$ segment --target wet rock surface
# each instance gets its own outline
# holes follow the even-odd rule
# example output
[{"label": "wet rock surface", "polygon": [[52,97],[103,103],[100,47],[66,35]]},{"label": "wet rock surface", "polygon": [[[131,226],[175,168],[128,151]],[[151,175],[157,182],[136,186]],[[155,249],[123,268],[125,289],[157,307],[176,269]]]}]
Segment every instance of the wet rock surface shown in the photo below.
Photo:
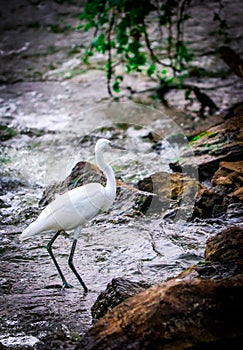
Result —
[{"label": "wet rock surface", "polygon": [[[87,332],[77,349],[177,349],[194,348],[198,349],[211,348],[221,348],[226,349],[230,345],[239,350],[243,335],[241,315],[243,308],[241,295],[243,288],[243,278],[242,271],[243,256],[242,251],[243,245],[242,236],[243,230],[236,227],[219,232],[216,236],[209,239],[206,246],[204,267],[199,263],[197,267],[193,267],[176,278],[162,284],[156,285],[123,302],[107,314]],[[116,304],[112,299],[111,308]],[[119,297],[116,302],[120,302]]]},{"label": "wet rock surface", "polygon": [[93,322],[95,322],[106,314],[110,310],[125,300],[134,295],[139,293],[144,290],[150,286],[143,284],[130,281],[123,278],[116,278],[111,281],[107,286],[106,290],[102,293],[98,297],[91,309],[92,314]]},{"label": "wet rock surface", "polygon": [[[242,161],[238,161],[236,162],[222,162],[219,164],[219,168],[215,173],[211,181],[211,186],[209,189],[205,188],[200,190],[197,196],[196,201],[196,208],[197,214],[201,217],[218,217],[227,215],[228,207],[231,206],[236,205],[235,207],[242,205],[243,199],[242,194],[243,188],[242,165]],[[240,211],[238,212],[240,219],[241,215]],[[237,210],[234,215],[237,217]]]},{"label": "wet rock surface", "polygon": [[188,269],[182,272],[178,277],[188,279],[192,278],[215,279],[219,279],[230,278],[237,275],[241,275],[243,272],[243,258],[242,251],[243,247],[242,236],[242,228],[234,226],[219,232],[214,236],[209,238],[206,243],[205,255],[205,260],[200,262],[196,265],[192,266]]},{"label": "wet rock surface", "polygon": [[[194,152],[195,156],[192,160],[187,160],[187,153],[182,154],[182,158],[179,165],[183,168],[187,166],[193,166],[198,169],[199,175],[199,180],[211,179],[218,167],[220,162],[225,161],[242,161],[243,147],[242,143],[243,137],[242,131],[243,125],[243,115],[241,112],[235,114],[229,119],[220,122],[216,125],[210,128],[206,128],[200,133],[189,137],[190,146],[191,146]],[[171,169],[176,168],[176,164],[171,164]]]},{"label": "wet rock surface", "polygon": [[[190,144],[194,151],[195,156],[188,163],[186,152],[181,157],[180,165],[176,164],[170,164],[171,170],[185,169],[193,167],[198,169],[199,180],[209,183],[210,180],[210,186],[201,186],[198,191],[195,201],[195,205],[194,216],[203,218],[218,217],[226,217],[229,207],[230,215],[234,215],[231,209],[235,204],[235,209],[242,204],[242,172],[243,136],[242,132],[243,124],[243,116],[242,112],[238,112],[230,118],[224,121],[211,128],[205,130],[191,139]],[[241,221],[242,216],[241,212],[236,210],[235,215]]]},{"label": "wet rock surface", "polygon": [[[121,304],[99,321],[86,335],[80,345],[75,349],[175,349],[194,348],[202,349],[206,346],[211,347],[222,347],[233,346],[239,350],[242,339],[242,326],[241,315],[243,306],[241,295],[243,287],[242,276],[237,276],[230,279],[221,281],[206,280],[180,281],[173,280],[164,284],[154,286]],[[216,318],[217,322],[213,322]]]}]

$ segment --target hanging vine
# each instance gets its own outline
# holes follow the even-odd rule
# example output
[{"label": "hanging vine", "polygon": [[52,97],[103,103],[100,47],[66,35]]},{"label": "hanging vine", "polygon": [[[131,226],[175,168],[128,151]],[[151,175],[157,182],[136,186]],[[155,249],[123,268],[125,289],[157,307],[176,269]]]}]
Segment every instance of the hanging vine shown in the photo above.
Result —
[{"label": "hanging vine", "polygon": [[[84,56],[86,61],[96,52],[101,52],[106,55],[107,90],[111,96],[115,93],[119,93],[124,74],[128,73],[137,72],[145,74],[150,77],[156,79],[161,83],[167,86],[172,83],[182,87],[183,80],[187,73],[188,68],[193,56],[189,50],[184,38],[184,24],[190,17],[190,10],[191,0],[143,0],[136,2],[129,0],[87,0],[83,11],[80,16],[81,24],[80,28],[86,31],[93,30],[93,39],[86,51]],[[219,15],[215,17],[222,27],[224,23],[220,16],[220,10]],[[158,29],[151,34],[151,27],[155,26]],[[118,71],[123,73],[117,73],[117,67],[123,67]]]}]

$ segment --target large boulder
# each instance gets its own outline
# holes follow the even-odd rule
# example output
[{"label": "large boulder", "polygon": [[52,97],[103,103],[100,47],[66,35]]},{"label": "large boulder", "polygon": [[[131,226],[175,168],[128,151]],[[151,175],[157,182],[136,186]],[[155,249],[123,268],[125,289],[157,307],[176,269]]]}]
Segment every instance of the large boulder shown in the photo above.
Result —
[{"label": "large boulder", "polygon": [[[111,298],[106,300],[106,310],[108,310],[107,303],[111,302],[110,306],[114,308],[106,313],[85,335],[75,350],[139,350],[224,349],[232,348],[240,350],[243,337],[243,321],[242,317],[243,307],[243,242],[242,237],[243,229],[236,227],[231,227],[220,232],[216,235],[208,239],[205,254],[205,261],[192,267],[173,279],[153,286],[139,293],[141,286],[131,284],[131,294],[125,292],[126,284],[117,289],[122,291],[117,299],[112,286],[117,283],[113,282],[108,286],[107,291],[113,290]],[[100,303],[105,293],[96,302]],[[134,292],[139,294],[128,297]],[[121,294],[126,300],[122,302]],[[120,280],[118,285],[125,282]]]},{"label": "large boulder", "polygon": [[215,235],[209,238],[206,243],[205,256],[205,260],[200,262],[196,265],[191,266],[180,274],[177,278],[184,279],[198,278],[209,279],[221,279],[230,278],[239,274],[243,274],[243,229],[237,226],[233,226],[221,231],[220,231]]},{"label": "large boulder", "polygon": [[83,350],[153,350],[207,349],[226,349],[230,348],[239,349],[243,339],[243,321],[242,317],[243,307],[243,276],[239,275],[232,278],[218,281],[214,280],[173,280],[153,286],[141,293],[128,299],[109,312],[90,329],[76,349]]},{"label": "large boulder", "polygon": [[[199,134],[188,136],[190,147],[190,152],[186,149],[181,155],[180,162],[169,164],[172,169],[178,169],[178,165],[184,169],[188,167],[193,167],[198,169],[199,176],[199,180],[211,180],[216,170],[218,170],[220,162],[227,161],[233,162],[243,160],[243,110],[239,113],[232,111],[233,116],[210,128],[199,133]],[[192,158],[192,151],[194,155]]]},{"label": "large boulder", "polygon": [[94,322],[104,316],[108,311],[112,309],[119,304],[130,297],[139,293],[149,287],[149,286],[141,283],[130,281],[126,279],[122,278],[114,278],[107,286],[106,290],[100,294],[91,309],[92,317]]},{"label": "large boulder", "polygon": [[[195,211],[196,215],[203,218],[212,217],[218,217],[223,215],[227,213],[229,205],[233,203],[238,203],[242,206],[243,198],[243,161],[238,161],[234,162],[222,162],[219,164],[219,168],[214,174],[212,178],[210,188],[201,188],[198,193],[196,199],[196,207]],[[234,214],[242,218],[242,212],[236,210]]]}]

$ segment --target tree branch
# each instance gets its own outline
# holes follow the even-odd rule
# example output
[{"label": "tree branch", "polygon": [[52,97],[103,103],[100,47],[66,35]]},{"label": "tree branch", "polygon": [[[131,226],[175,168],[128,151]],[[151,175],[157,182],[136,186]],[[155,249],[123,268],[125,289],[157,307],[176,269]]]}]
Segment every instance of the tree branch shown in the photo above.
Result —
[{"label": "tree branch", "polygon": [[111,43],[111,34],[112,28],[114,24],[114,20],[115,16],[113,11],[109,27],[107,32],[108,50],[108,62],[107,79],[107,89],[110,96],[113,97],[112,91],[111,88],[112,69],[112,60]]}]

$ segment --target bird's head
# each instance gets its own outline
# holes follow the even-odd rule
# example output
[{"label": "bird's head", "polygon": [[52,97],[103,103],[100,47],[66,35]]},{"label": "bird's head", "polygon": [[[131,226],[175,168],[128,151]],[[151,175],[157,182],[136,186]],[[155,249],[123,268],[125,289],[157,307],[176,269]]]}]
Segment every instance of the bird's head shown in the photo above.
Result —
[{"label": "bird's head", "polygon": [[102,138],[103,139],[99,139],[96,144],[95,149],[96,154],[98,152],[103,152],[110,149],[110,148],[114,148],[122,150],[126,150],[122,147],[114,144],[109,140]]},{"label": "bird's head", "polygon": [[111,146],[111,141],[110,141],[106,139],[102,138],[103,139],[99,139],[96,144],[95,148],[95,152],[98,152],[103,151],[101,152],[108,150]]}]

